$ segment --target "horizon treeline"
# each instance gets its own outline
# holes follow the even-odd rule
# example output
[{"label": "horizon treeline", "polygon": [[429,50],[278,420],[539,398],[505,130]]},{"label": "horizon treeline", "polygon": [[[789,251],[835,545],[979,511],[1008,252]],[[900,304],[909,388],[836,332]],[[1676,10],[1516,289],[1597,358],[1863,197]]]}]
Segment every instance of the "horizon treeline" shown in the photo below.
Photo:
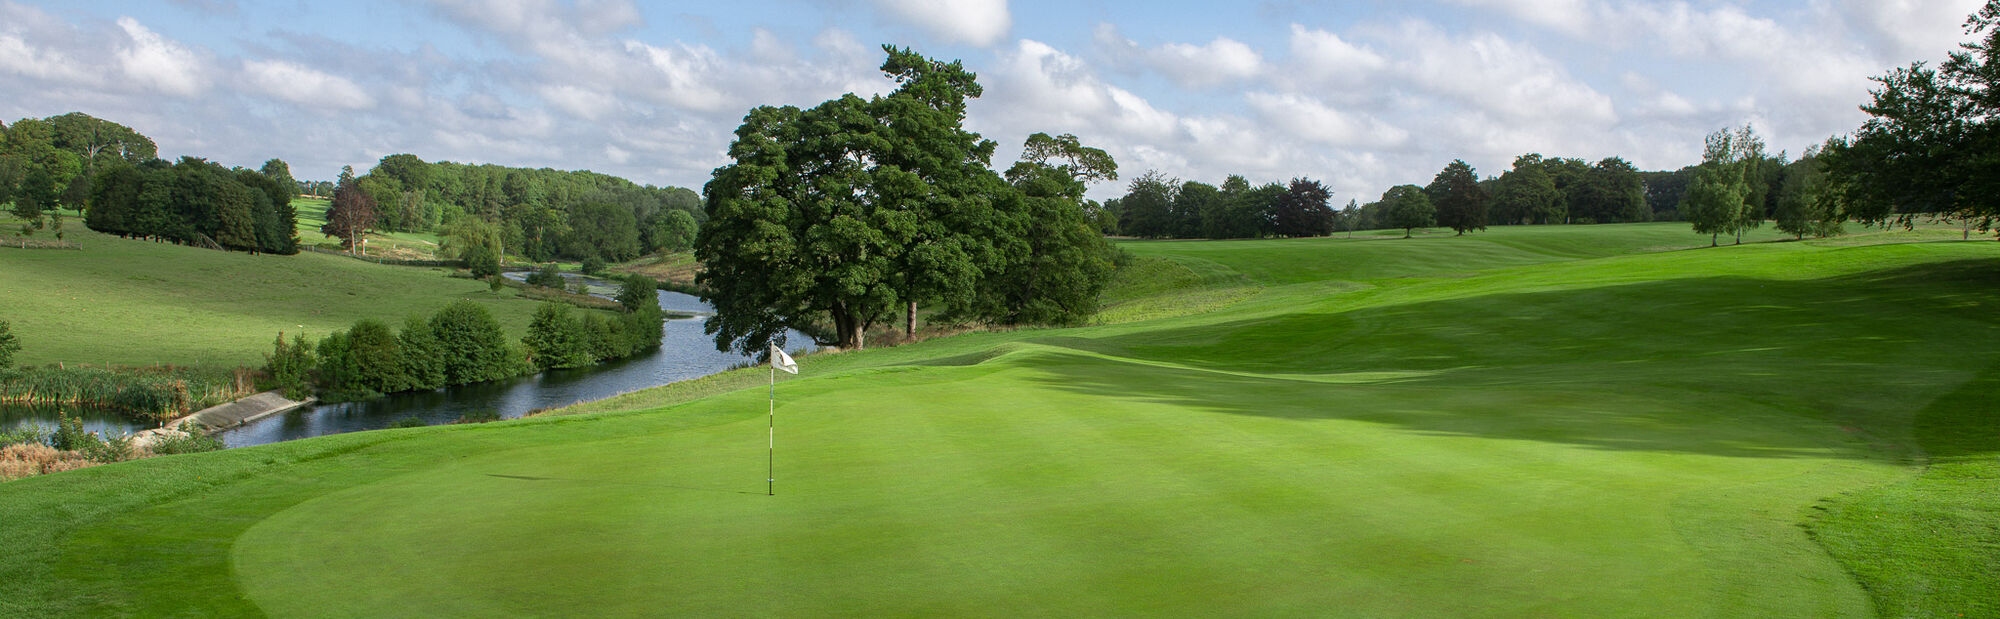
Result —
[{"label": "horizon treeline", "polygon": [[624,178],[588,171],[564,171],[449,162],[427,162],[412,154],[394,154],[383,157],[367,174],[355,178],[348,167],[328,190],[349,184],[371,197],[375,209],[372,229],[408,232],[441,232],[468,214],[494,226],[506,251],[535,262],[596,258],[611,262],[629,260],[660,249],[676,249],[672,232],[679,224],[669,213],[682,211],[697,222],[705,219],[700,196],[687,188],[640,185]]}]

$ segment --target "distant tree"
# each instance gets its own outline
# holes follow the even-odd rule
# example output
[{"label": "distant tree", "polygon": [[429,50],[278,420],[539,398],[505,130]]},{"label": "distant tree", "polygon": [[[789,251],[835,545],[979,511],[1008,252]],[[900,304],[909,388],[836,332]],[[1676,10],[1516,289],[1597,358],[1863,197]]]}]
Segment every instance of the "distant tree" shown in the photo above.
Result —
[{"label": "distant tree", "polygon": [[1777,229],[1794,235],[1801,240],[1807,235],[1826,237],[1840,234],[1843,218],[1840,197],[1837,193],[1828,189],[1827,174],[1816,150],[1808,150],[1805,156],[1792,164],[1786,174],[1774,216]]},{"label": "distant tree", "polygon": [[1230,175],[1221,186],[1223,202],[1219,211],[1204,221],[1204,228],[1214,230],[1208,235],[1212,238],[1257,238],[1269,227],[1270,208],[1284,188],[1271,184],[1255,188],[1241,175]]},{"label": "distant tree", "polygon": [[1082,145],[1071,135],[1051,149],[1024,148],[1023,159],[1010,167],[1005,175],[1006,185],[994,188],[1011,238],[1003,265],[980,284],[974,313],[988,320],[1005,324],[1060,324],[1077,322],[1098,310],[1099,297],[1111,275],[1113,250],[1085,214],[1083,195],[1091,183],[1117,180],[1117,163],[1103,150]]},{"label": "distant tree", "polygon": [[1648,208],[1651,212],[1651,219],[1657,221],[1667,221],[1685,219],[1677,210],[1695,175],[1695,166],[1688,166],[1675,171],[1643,172],[1642,176]]},{"label": "distant tree", "polygon": [[551,301],[543,304],[538,308],[529,324],[528,330],[522,341],[533,363],[540,369],[584,367],[595,363],[597,358],[592,349],[590,335],[568,305]]},{"label": "distant tree", "polygon": [[266,161],[257,172],[279,183],[281,187],[287,188],[289,193],[294,194],[300,193],[296,188],[298,181],[292,175],[286,162],[281,159],[275,158]]},{"label": "distant tree", "polygon": [[1711,247],[1715,246],[1720,234],[1730,232],[1739,218],[1745,192],[1741,177],[1725,166],[1704,166],[1697,171],[1696,177],[1690,184],[1679,209],[1684,218],[1691,224],[1695,233],[1711,233]]},{"label": "distant tree", "polygon": [[499,231],[494,225],[476,216],[464,215],[459,217],[448,227],[441,249],[444,254],[458,260],[477,278],[487,278],[499,275],[501,259],[501,244]]},{"label": "distant tree", "polygon": [[1411,238],[1414,229],[1435,226],[1435,210],[1423,188],[1413,185],[1403,185],[1392,188],[1383,194],[1382,201],[1386,222],[1389,227],[1406,229],[1405,238]]},{"label": "distant tree", "polygon": [[403,374],[408,380],[409,388],[413,390],[433,390],[446,386],[444,351],[434,334],[431,325],[422,316],[412,315],[407,317],[398,337],[402,352]]},{"label": "distant tree", "polygon": [[343,176],[346,180],[335,188],[332,202],[325,215],[327,222],[319,229],[324,235],[341,239],[342,247],[352,252],[359,251],[366,234],[374,225],[376,214],[376,201],[358,186],[351,177],[351,169],[344,169]]},{"label": "distant tree", "polygon": [[657,293],[658,285],[656,281],[644,275],[636,274],[629,274],[621,279],[621,287],[615,298],[627,313],[634,312],[650,307],[657,307],[658,301]]},{"label": "distant tree", "polygon": [[1316,180],[1295,177],[1289,184],[1273,206],[1271,219],[1275,235],[1283,237],[1300,237],[1323,236],[1331,232],[1333,212],[1328,203],[1331,197],[1331,190]]},{"label": "distant tree", "polygon": [[658,249],[668,252],[682,252],[691,249],[699,227],[694,217],[686,211],[670,210],[664,212],[657,218],[654,236],[658,244]]},{"label": "distant tree", "polygon": [[287,399],[302,400],[311,395],[312,387],[311,374],[314,369],[313,349],[302,333],[296,334],[289,344],[281,331],[275,339],[273,352],[267,355],[265,369],[278,389],[282,390]]},{"label": "distant tree", "polygon": [[1119,228],[1126,235],[1144,238],[1172,238],[1178,226],[1173,207],[1179,182],[1156,170],[1150,170],[1130,181],[1127,192],[1120,200],[1123,210]]},{"label": "distant tree", "polygon": [[16,336],[12,334],[9,322],[5,320],[0,320],[0,369],[6,369],[12,367],[14,360],[14,355],[21,350],[21,346]]},{"label": "distant tree", "polygon": [[1360,223],[1360,209],[1356,200],[1350,199],[1349,204],[1340,211],[1338,221],[1342,230],[1347,233],[1347,238],[1352,238],[1352,233]]},{"label": "distant tree", "polygon": [[636,258],[641,250],[636,218],[630,210],[603,203],[586,203],[577,205],[570,210],[564,251],[569,255],[596,256],[612,262],[620,262]]},{"label": "distant tree", "polygon": [[1540,223],[1559,223],[1562,219],[1561,206],[1564,198],[1537,153],[1517,157],[1512,169],[1502,175],[1498,182],[1498,188],[1493,200],[1492,212],[1499,222],[1509,224]]},{"label": "distant tree", "polygon": [[559,269],[555,263],[547,263],[535,272],[525,277],[524,282],[529,285],[551,288],[560,290],[566,286],[565,279],[560,273]]},{"label": "distant tree", "polygon": [[1225,206],[1224,196],[1217,187],[1196,181],[1187,181],[1176,190],[1174,212],[1183,225],[1192,227],[1181,231],[1181,236],[1192,237],[1219,238],[1219,214]]},{"label": "distant tree", "polygon": [[1426,195],[1434,202],[1437,224],[1452,228],[1460,236],[1469,231],[1485,229],[1487,216],[1487,196],[1481,187],[1474,169],[1462,160],[1455,160],[1436,175],[1426,190]]},{"label": "distant tree", "polygon": [[443,362],[440,369],[446,383],[452,385],[484,382],[516,375],[520,367],[519,359],[508,345],[501,327],[484,307],[470,301],[460,300],[447,305],[431,317],[429,324],[432,335],[436,340]]}]

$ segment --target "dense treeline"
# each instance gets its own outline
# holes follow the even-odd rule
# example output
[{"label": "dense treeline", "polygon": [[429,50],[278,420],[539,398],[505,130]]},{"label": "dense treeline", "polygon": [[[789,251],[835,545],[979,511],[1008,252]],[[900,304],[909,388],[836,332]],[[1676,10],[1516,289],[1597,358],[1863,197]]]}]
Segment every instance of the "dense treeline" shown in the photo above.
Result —
[{"label": "dense treeline", "polygon": [[[41,119],[25,118],[11,125],[0,124],[0,204],[12,204],[11,211],[25,222],[22,235],[44,228],[49,214],[60,208],[83,210],[92,190],[92,179],[99,169],[113,163],[137,164],[152,160],[158,150],[152,140],[125,126],[75,112]],[[60,219],[55,219],[59,233]]]},{"label": "dense treeline", "polygon": [[1304,178],[1293,179],[1288,185],[1269,183],[1253,187],[1245,177],[1231,175],[1219,187],[1196,181],[1179,182],[1153,170],[1132,180],[1124,196],[1107,201],[1098,220],[1103,232],[1143,238],[1238,238],[1323,236],[1331,233],[1339,221],[1339,214],[1328,204],[1333,191],[1318,181]]},{"label": "dense treeline", "polygon": [[[388,393],[424,390],[503,379],[542,369],[578,367],[634,355],[659,346],[663,317],[656,304],[628,304],[624,313],[610,319],[593,310],[574,316],[567,305],[551,302],[539,310],[520,346],[509,342],[500,326],[484,308],[469,301],[459,301],[443,307],[427,319],[411,316],[399,331],[376,319],[362,319],[346,330],[330,334],[314,345],[297,335],[289,342],[280,333],[265,370],[294,398],[316,390],[329,400],[362,399]],[[627,282],[627,287],[643,286],[646,300],[653,300],[651,283]]]},{"label": "dense treeline", "polygon": [[702,216],[700,197],[686,188],[641,186],[622,178],[586,171],[564,171],[425,161],[411,154],[395,154],[384,157],[366,174],[355,178],[350,167],[327,191],[338,201],[344,188],[365,195],[372,206],[371,228],[392,231],[439,231],[470,215],[493,226],[505,251],[535,261],[600,259],[617,262],[662,249],[686,248],[685,235],[678,234],[688,220],[699,221]]},{"label": "dense treeline", "polygon": [[933,320],[1014,323],[1071,322],[1097,311],[1097,297],[1111,272],[1113,252],[1089,219],[1082,197],[1089,182],[1116,179],[1116,164],[1105,151],[1085,146],[1073,135],[1028,137],[1022,158],[1001,176],[990,167],[995,143],[963,129],[967,100],[981,96],[984,90],[962,64],[936,61],[886,45],[882,71],[899,84],[891,94],[866,99],[850,94],[808,108],[763,106],[748,112],[729,150],[730,159],[705,187],[707,217],[696,238],[695,253],[705,269],[696,277],[718,314],[706,323],[718,347],[759,355],[789,327],[812,335],[823,344],[859,348],[868,329],[879,322],[902,318],[906,331],[914,331],[918,305],[934,307]]},{"label": "dense treeline", "polygon": [[[101,168],[94,177],[85,222],[92,230],[126,237],[158,239],[178,243],[245,251],[284,254],[297,254],[296,217],[291,203],[292,185],[291,179],[244,168],[228,169],[200,158],[184,157],[173,165],[156,158],[136,165],[118,161]],[[280,170],[284,163],[275,159],[265,165],[265,170]]]},{"label": "dense treeline", "polygon": [[[117,235],[236,250],[287,254],[296,253],[295,221],[290,202],[298,186],[283,161],[272,159],[261,170],[229,169],[197,158],[183,157],[177,164],[158,160],[155,142],[128,127],[77,112],[43,119],[23,119],[0,130],[0,203],[12,202],[12,211],[24,221],[22,235],[40,229],[57,208],[85,211],[85,224],[93,230]],[[60,217],[54,220],[60,235]]]}]

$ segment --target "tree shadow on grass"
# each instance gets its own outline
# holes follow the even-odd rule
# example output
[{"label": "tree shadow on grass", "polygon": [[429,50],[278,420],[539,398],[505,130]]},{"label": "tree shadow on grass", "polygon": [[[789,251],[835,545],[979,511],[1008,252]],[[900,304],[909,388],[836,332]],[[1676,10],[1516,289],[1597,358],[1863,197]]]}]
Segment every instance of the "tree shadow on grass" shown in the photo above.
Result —
[{"label": "tree shadow on grass", "polygon": [[[1769,280],[1735,277],[1690,278],[1570,290],[1493,295],[1328,313],[1301,313],[1088,340],[1068,338],[1035,342],[1127,359],[1048,351],[1037,363],[1044,385],[1098,397],[1156,402],[1215,412],[1301,419],[1347,419],[1394,425],[1425,434],[1545,441],[1605,449],[1696,453],[1740,457],[1872,457],[1907,449],[1910,416],[1993,362],[2000,334],[1993,321],[2000,296],[2000,261],[1966,259],[1814,280]],[[1342,380],[1344,374],[1406,372],[1384,380]],[[1164,362],[1178,367],[1134,363],[1128,360]]]}]

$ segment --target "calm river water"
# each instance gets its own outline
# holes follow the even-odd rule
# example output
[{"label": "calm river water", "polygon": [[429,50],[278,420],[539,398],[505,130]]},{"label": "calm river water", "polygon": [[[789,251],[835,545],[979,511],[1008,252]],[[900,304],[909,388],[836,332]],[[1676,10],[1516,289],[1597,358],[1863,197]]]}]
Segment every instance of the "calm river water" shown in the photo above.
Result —
[{"label": "calm river water", "polygon": [[[515,379],[422,392],[404,393],[366,401],[316,406],[263,419],[219,435],[229,447],[249,446],[323,435],[384,428],[400,419],[415,417],[429,424],[448,423],[471,411],[493,411],[503,418],[520,417],[535,409],[567,405],[717,373],[749,360],[748,356],[716,351],[711,338],[703,334],[703,317],[666,321],[660,349],[637,357],[589,368],[551,371]],[[24,407],[0,407],[0,428],[32,422],[53,429],[55,412]],[[707,314],[712,309],[697,297],[677,292],[658,291],[659,307],[670,312]],[[126,433],[140,429],[114,414],[84,412],[85,426],[101,432]],[[790,331],[787,340],[788,349],[811,348],[809,337]],[[602,282],[593,282],[593,292],[602,293],[611,289]]]}]

